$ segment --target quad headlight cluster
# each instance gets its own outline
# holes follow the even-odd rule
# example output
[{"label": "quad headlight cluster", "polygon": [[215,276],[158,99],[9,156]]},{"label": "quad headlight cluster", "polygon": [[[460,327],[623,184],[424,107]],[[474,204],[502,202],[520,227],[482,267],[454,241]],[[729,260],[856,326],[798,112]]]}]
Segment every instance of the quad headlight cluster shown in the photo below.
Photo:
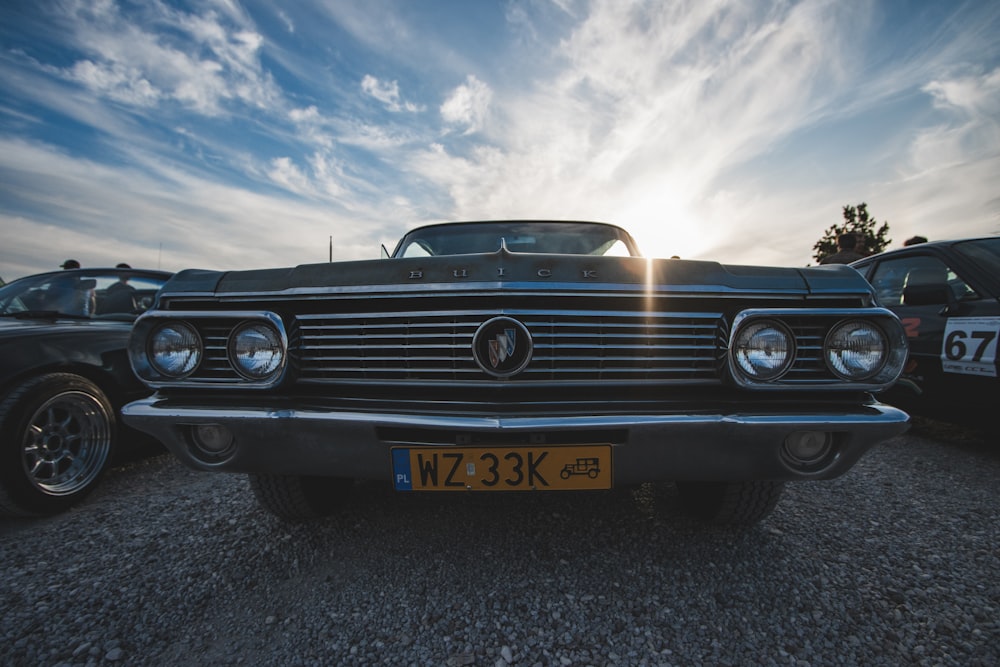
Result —
[{"label": "quad headlight cluster", "polygon": [[731,366],[738,383],[760,387],[766,385],[786,386],[791,378],[789,371],[803,358],[811,359],[813,374],[817,367],[827,369],[832,378],[860,385],[885,385],[895,380],[900,373],[906,352],[905,337],[898,322],[890,313],[876,313],[877,317],[863,317],[866,313],[855,312],[827,313],[810,324],[813,331],[806,345],[811,349],[799,349],[800,342],[786,321],[803,318],[803,311],[777,312],[770,316],[764,311],[742,313],[734,326],[730,352]]},{"label": "quad headlight cluster", "polygon": [[132,364],[139,377],[155,385],[168,385],[186,380],[203,383],[238,383],[250,386],[265,386],[277,381],[286,365],[287,342],[280,318],[270,313],[255,314],[235,313],[229,315],[242,316],[232,327],[233,319],[220,328],[203,313],[179,313],[173,317],[139,318],[129,348]]}]

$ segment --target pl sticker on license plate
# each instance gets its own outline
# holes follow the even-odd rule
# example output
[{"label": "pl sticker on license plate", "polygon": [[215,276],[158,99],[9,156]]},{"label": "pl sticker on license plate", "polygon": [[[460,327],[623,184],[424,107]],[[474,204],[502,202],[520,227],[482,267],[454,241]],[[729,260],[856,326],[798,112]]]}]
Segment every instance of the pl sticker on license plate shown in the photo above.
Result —
[{"label": "pl sticker on license plate", "polygon": [[612,488],[612,447],[606,444],[592,445],[537,447],[488,447],[484,448],[428,447],[394,448],[392,453],[394,487],[399,491],[464,491],[596,490]]}]

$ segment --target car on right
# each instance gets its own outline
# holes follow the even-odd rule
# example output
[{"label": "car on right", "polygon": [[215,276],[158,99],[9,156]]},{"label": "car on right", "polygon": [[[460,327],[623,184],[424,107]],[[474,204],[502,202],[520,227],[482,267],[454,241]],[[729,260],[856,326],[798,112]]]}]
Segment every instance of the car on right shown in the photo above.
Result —
[{"label": "car on right", "polygon": [[916,413],[961,417],[970,415],[987,419],[996,408],[1000,384],[997,352],[1000,335],[1000,236],[922,243],[867,257],[852,264],[874,287],[879,305],[892,310],[904,325],[910,346],[909,359],[899,383],[883,397],[887,402],[899,404]]}]

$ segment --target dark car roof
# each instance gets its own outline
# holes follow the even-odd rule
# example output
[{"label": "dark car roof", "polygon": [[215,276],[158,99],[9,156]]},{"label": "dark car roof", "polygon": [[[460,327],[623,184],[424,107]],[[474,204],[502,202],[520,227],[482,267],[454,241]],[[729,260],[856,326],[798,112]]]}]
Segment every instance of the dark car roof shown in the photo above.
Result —
[{"label": "dark car roof", "polygon": [[58,270],[33,274],[22,277],[0,286],[5,287],[12,285],[16,282],[23,280],[33,280],[52,275],[73,275],[81,277],[96,275],[106,275],[119,274],[133,276],[144,276],[168,279],[174,274],[169,271],[155,269],[104,267],[87,267],[89,268]]},{"label": "dark car roof", "polygon": [[991,275],[981,269],[955,250],[954,246],[979,241],[993,241],[1000,240],[1000,236],[985,236],[946,240],[931,241],[882,252],[851,263],[850,266],[861,269],[884,260],[910,256],[929,255],[935,255],[941,257],[951,268],[972,278],[994,296],[1000,295],[1000,276]]},{"label": "dark car roof", "polygon": [[851,265],[860,265],[865,264],[888,257],[914,253],[920,253],[928,249],[934,250],[944,248],[949,248],[957,244],[973,241],[989,240],[1000,238],[996,236],[986,236],[982,237],[974,237],[944,240],[930,241],[885,251],[864,258],[851,263]]},{"label": "dark car roof", "polygon": [[51,277],[58,276],[74,276],[78,278],[85,278],[97,276],[104,276],[123,275],[131,277],[144,277],[156,279],[161,279],[165,282],[171,278],[174,272],[155,269],[141,269],[135,268],[125,269],[113,267],[106,268],[94,267],[89,268],[57,270],[24,276],[1,285],[0,289],[7,289],[25,281],[42,282]]}]

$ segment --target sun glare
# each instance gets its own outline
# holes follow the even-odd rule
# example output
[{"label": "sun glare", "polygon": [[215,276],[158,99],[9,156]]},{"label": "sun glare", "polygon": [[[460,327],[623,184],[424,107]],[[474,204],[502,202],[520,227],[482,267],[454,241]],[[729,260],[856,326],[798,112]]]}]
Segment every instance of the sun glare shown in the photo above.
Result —
[{"label": "sun glare", "polygon": [[713,235],[685,205],[674,202],[668,202],[666,197],[651,197],[644,201],[636,202],[615,221],[621,226],[628,230],[636,239],[643,254],[648,257],[661,258],[678,257],[688,259],[709,259],[703,255],[712,245]]}]

